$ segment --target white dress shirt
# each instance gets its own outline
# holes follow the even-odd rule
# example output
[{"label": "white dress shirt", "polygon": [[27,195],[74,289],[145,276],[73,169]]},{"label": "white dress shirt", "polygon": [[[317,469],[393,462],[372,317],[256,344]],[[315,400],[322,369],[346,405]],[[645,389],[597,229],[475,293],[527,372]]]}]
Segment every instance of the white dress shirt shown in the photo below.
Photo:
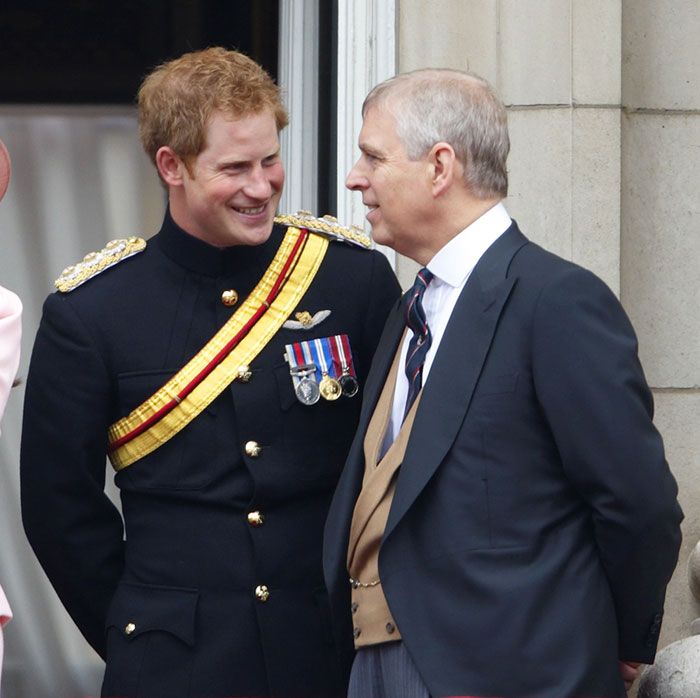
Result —
[{"label": "white dress shirt", "polygon": [[[502,203],[498,203],[452,239],[430,260],[427,267],[434,277],[424,293],[422,303],[432,338],[432,342],[427,354],[422,373],[422,385],[426,386],[433,361],[458,298],[474,268],[484,253],[510,226],[512,221]],[[408,329],[402,347],[396,386],[393,400],[392,415],[385,438],[383,451],[392,443],[402,424],[408,389],[408,381],[405,374],[405,361],[409,343],[414,332]]]}]

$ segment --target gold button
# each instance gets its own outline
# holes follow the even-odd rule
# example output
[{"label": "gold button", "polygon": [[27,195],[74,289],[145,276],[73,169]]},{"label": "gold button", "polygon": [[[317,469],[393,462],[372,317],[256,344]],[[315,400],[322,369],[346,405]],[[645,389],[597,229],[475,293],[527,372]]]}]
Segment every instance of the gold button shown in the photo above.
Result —
[{"label": "gold button", "polygon": [[238,368],[237,377],[240,382],[246,383],[250,380],[252,376],[252,372],[250,370],[248,365],[243,365]]},{"label": "gold button", "polygon": [[353,630],[353,636],[356,640],[360,635],[361,633],[361,629],[359,627],[355,627]]},{"label": "gold button", "polygon": [[388,622],[385,627],[387,633],[392,635],[395,631],[395,626],[392,622]]},{"label": "gold button", "polygon": [[258,511],[252,511],[247,514],[247,520],[250,525],[254,527],[258,527],[263,525],[264,521],[264,516]]},{"label": "gold button", "polygon": [[128,635],[132,634],[136,629],[136,625],[132,622],[129,622],[126,626],[124,632]]},{"label": "gold button", "polygon": [[268,587],[265,585],[258,585],[255,590],[255,596],[257,600],[264,603],[269,599],[270,593]]},{"label": "gold button", "polygon": [[228,307],[235,305],[238,300],[238,293],[234,289],[230,289],[222,292],[221,296],[221,300],[224,305]]},{"label": "gold button", "polygon": [[249,441],[245,444],[244,448],[246,455],[252,458],[256,458],[260,455],[262,451],[262,447],[255,441]]}]

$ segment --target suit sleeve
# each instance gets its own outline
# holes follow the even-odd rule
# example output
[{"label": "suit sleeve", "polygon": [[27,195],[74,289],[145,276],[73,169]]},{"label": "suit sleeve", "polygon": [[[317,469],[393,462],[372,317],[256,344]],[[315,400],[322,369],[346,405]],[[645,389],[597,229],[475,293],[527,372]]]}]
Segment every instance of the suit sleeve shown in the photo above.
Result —
[{"label": "suit sleeve", "polygon": [[535,315],[533,345],[534,380],[537,394],[554,437],[567,477],[590,507],[595,538],[612,591],[618,622],[620,660],[650,662],[654,659],[661,623],[666,586],[676,565],[681,538],[680,525],[683,516],[677,501],[677,486],[665,460],[663,442],[653,423],[653,400],[637,356],[637,341],[631,325],[615,295],[596,276],[576,267],[570,267],[542,292]]},{"label": "suit sleeve", "polygon": [[104,492],[107,427],[109,422],[110,382],[106,368],[87,330],[66,298],[54,295],[47,299],[34,347],[27,381],[21,451],[21,494],[23,523],[29,540],[41,564],[65,607],[89,643],[103,658],[105,652],[104,623],[107,610],[123,568],[123,528],[120,514]]}]

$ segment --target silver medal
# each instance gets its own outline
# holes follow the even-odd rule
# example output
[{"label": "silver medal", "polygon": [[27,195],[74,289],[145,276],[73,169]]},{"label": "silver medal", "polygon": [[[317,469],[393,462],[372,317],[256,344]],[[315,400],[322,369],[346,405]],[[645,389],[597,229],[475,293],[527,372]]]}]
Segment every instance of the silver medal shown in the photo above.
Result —
[{"label": "silver medal", "polygon": [[303,377],[295,387],[295,392],[298,400],[305,405],[312,405],[319,401],[320,397],[320,391],[318,383],[312,378],[308,377]]}]

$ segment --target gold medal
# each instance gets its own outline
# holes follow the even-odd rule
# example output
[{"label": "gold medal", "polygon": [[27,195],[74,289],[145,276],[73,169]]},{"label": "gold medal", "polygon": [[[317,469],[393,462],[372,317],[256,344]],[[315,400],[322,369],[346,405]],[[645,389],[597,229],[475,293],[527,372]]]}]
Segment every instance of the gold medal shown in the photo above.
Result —
[{"label": "gold medal", "polygon": [[342,393],[342,389],[338,380],[330,376],[326,373],[324,373],[319,385],[320,393],[323,398],[330,401],[338,400]]},{"label": "gold medal", "polygon": [[316,357],[320,365],[322,377],[319,386],[321,396],[325,399],[331,401],[337,400],[342,394],[342,389],[338,380],[329,374],[329,364],[328,359],[330,355],[330,350],[328,346],[329,353],[326,355],[325,351],[328,340],[319,338],[312,341],[316,352]]}]

